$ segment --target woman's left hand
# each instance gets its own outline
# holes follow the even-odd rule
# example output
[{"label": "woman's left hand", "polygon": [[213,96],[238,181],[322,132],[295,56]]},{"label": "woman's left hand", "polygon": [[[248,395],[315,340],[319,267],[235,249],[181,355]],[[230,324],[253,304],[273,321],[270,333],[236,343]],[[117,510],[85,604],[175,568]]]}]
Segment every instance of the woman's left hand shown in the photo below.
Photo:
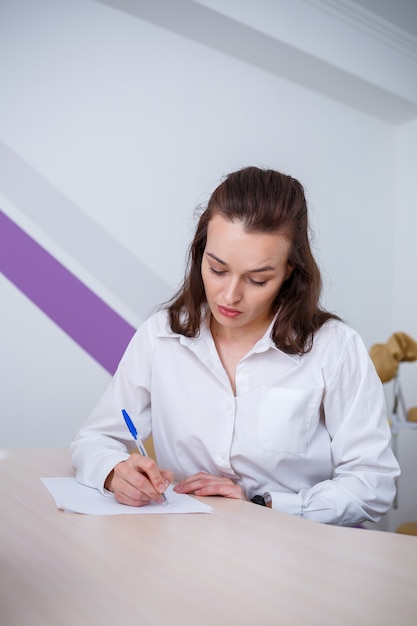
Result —
[{"label": "woman's left hand", "polygon": [[229,478],[212,475],[202,472],[200,472],[181,481],[174,487],[174,491],[178,493],[189,494],[193,494],[199,496],[220,496],[238,499],[247,500],[243,489]]}]

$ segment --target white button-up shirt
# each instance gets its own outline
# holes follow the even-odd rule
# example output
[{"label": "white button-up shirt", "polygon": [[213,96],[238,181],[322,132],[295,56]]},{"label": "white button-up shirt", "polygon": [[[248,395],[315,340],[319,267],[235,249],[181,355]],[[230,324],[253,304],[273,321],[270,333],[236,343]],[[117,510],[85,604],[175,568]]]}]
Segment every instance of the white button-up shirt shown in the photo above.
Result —
[{"label": "white button-up shirt", "polygon": [[135,446],[123,420],[121,410],[126,409],[134,422],[141,438],[145,440],[152,431],[158,466],[174,471],[177,481],[200,471],[229,477],[243,488],[248,498],[266,491],[271,492],[273,508],[321,522],[337,524],[353,524],[368,520],[377,521],[388,509],[393,501],[399,468],[390,446],[390,435],[382,386],[362,340],[355,331],[339,321],[329,321],[316,333],[312,350],[303,356],[287,354],[276,348],[270,337],[271,327],[238,364],[236,374],[236,396],[218,355],[208,324],[203,324],[198,338],[188,338],[171,331],[166,311],[160,311],[144,323],[131,340],[110,385],[71,445],[72,458],[79,482],[101,489],[108,474],[117,463],[126,459]]}]

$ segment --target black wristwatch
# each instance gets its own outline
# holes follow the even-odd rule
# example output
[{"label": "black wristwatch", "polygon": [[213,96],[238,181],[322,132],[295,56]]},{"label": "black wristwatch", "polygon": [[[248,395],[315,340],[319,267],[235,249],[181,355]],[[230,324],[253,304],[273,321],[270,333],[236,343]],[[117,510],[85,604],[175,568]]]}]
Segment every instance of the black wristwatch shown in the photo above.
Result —
[{"label": "black wristwatch", "polygon": [[262,495],[255,495],[254,497],[250,499],[252,503],[253,503],[270,508],[271,508],[272,502],[272,498],[269,492],[264,492],[264,494]]}]

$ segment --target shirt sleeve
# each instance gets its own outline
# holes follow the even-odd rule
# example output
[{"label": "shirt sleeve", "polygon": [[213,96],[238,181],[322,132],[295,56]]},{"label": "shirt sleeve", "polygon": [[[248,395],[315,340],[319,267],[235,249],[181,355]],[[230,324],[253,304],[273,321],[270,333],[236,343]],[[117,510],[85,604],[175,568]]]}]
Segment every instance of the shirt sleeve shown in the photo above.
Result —
[{"label": "shirt sleeve", "polygon": [[145,323],[135,334],[130,342],[108,387],[90,415],[78,432],[70,448],[72,464],[76,471],[76,478],[80,483],[99,489],[103,494],[105,480],[115,465],[127,459],[136,446],[127,428],[122,415],[122,409],[126,409],[131,416],[142,439],[146,440],[151,431],[150,402],[149,382],[152,357],[152,341],[149,325]]},{"label": "shirt sleeve", "polygon": [[334,371],[323,372],[326,380],[323,402],[324,419],[331,441],[331,453],[334,470],[332,479],[323,481],[298,493],[272,493],[273,507],[314,521],[343,525],[353,525],[368,521],[377,522],[391,505],[395,495],[395,479],[400,473],[399,466],[391,447],[391,436],[387,418],[383,389],[372,362],[359,335],[353,333],[341,350],[341,358]]}]

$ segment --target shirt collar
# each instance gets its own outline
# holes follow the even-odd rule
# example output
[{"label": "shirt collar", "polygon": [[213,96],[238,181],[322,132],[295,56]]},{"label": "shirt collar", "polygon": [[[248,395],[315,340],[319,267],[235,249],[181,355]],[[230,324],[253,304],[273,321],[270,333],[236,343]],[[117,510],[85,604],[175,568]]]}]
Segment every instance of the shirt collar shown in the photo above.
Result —
[{"label": "shirt collar", "polygon": [[271,336],[273,327],[278,316],[278,312],[271,322],[264,334],[253,347],[249,354],[254,353],[260,353],[271,349],[275,350],[291,360],[296,363],[299,363],[300,359],[300,355],[296,354],[290,354],[285,352],[276,346]]},{"label": "shirt collar", "polygon": [[[197,337],[187,337],[178,333],[173,332],[170,328],[169,323],[169,318],[167,318],[167,323],[166,330],[158,334],[162,336],[179,337],[181,345],[191,346],[201,342],[207,345],[212,342],[212,337],[210,329],[210,314],[207,314],[202,321],[199,336]],[[299,363],[301,357],[297,354],[290,354],[283,351],[277,347],[271,337],[272,329],[278,314],[277,314],[271,322],[264,334],[253,347],[248,354],[261,353],[271,349],[275,350],[291,360],[295,363]]]}]

